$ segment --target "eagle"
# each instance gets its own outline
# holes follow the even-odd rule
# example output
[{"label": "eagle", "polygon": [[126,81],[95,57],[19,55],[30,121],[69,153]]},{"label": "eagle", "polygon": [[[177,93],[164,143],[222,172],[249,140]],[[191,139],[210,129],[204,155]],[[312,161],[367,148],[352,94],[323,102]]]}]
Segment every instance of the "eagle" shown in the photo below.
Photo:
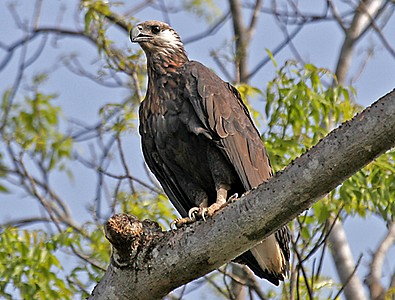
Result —
[{"label": "eagle", "polygon": [[[272,170],[264,144],[237,89],[229,83],[223,81],[211,70],[199,62],[189,60],[180,37],[175,30],[165,23],[152,20],[137,24],[130,33],[131,41],[140,45],[146,55],[148,79],[146,95],[139,108],[139,130],[144,158],[148,166],[160,183],[169,199],[183,218],[178,220],[176,224],[190,223],[196,219],[209,217],[222,208],[233,195],[240,195],[267,181],[272,175]],[[269,281],[275,285],[284,280],[289,268],[289,232],[287,227],[283,227],[235,260],[248,266],[256,275]]]}]

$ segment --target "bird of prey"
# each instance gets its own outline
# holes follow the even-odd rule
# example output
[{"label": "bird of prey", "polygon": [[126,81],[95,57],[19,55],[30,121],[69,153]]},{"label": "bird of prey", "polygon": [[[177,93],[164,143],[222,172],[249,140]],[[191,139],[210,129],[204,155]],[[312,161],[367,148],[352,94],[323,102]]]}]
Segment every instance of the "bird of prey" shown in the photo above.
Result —
[{"label": "bird of prey", "polygon": [[[143,155],[148,166],[157,178],[171,202],[185,220],[193,219],[197,216],[205,217],[211,216],[225,205],[229,197],[237,193],[241,195],[269,179],[272,175],[272,171],[266,150],[258,132],[236,88],[220,79],[215,73],[201,63],[189,60],[179,35],[168,24],[157,21],[146,21],[135,26],[131,33],[131,41],[139,44],[145,52],[147,61],[148,85],[146,95],[139,108],[139,132],[141,136]],[[287,227],[283,227],[250,250],[241,255],[236,261],[246,264],[258,276],[278,285],[280,280],[284,280],[289,264],[289,233]]]}]

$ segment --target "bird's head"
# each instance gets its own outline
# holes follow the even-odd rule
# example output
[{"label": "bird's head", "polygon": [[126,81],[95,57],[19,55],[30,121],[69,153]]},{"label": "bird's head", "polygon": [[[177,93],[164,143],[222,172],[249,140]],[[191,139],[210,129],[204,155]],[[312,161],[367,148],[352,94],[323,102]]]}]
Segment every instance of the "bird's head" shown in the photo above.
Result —
[{"label": "bird's head", "polygon": [[152,21],[147,21],[137,24],[132,30],[130,34],[130,38],[132,42],[139,43],[148,57],[153,56],[159,56],[166,60],[179,62],[188,60],[182,43],[180,38],[176,31],[167,24],[159,21],[151,20]]}]

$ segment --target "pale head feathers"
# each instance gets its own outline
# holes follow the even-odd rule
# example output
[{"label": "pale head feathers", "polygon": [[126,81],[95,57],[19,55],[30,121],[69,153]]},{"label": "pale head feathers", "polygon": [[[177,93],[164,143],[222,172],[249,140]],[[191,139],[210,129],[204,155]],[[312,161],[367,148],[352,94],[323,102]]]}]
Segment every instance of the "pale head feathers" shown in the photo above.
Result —
[{"label": "pale head feathers", "polygon": [[151,20],[137,24],[133,29],[130,34],[131,41],[139,43],[148,56],[155,55],[163,55],[164,58],[175,59],[175,56],[186,57],[185,51],[181,40],[177,32],[167,24],[159,21]]}]

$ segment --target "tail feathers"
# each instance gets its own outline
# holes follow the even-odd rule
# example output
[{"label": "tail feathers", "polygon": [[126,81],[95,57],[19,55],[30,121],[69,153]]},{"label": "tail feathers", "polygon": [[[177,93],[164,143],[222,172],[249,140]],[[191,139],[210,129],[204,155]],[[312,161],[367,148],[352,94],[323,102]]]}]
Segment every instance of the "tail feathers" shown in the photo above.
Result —
[{"label": "tail feathers", "polygon": [[270,272],[266,269],[262,269],[257,261],[251,251],[247,251],[235,260],[236,262],[241,263],[246,265],[252,270],[255,275],[263,279],[265,279],[277,286],[279,285],[279,280],[283,281],[284,277],[278,274],[274,274]]},{"label": "tail feathers", "polygon": [[261,242],[249,251],[243,254],[240,258],[242,262],[247,265],[256,275],[269,281],[275,285],[279,285],[279,281],[284,281],[284,278],[288,275],[289,269],[289,262],[290,256],[289,245],[290,235],[287,227],[283,227],[278,231]]}]

